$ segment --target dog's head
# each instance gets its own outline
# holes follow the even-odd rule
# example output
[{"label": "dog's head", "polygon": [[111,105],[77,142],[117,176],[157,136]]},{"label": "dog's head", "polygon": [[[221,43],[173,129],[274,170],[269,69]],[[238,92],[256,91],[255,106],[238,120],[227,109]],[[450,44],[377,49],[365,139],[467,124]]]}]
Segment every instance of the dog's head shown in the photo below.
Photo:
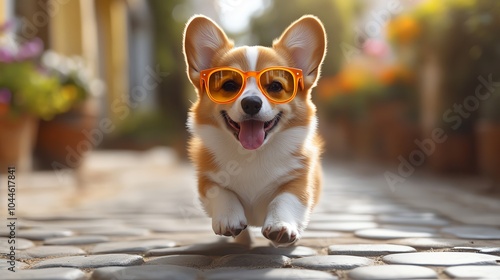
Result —
[{"label": "dog's head", "polygon": [[197,89],[198,97],[191,110],[191,121],[196,125],[209,125],[221,128],[224,134],[240,142],[245,149],[251,150],[258,149],[272,138],[274,134],[292,127],[312,125],[316,107],[311,103],[310,92],[320,75],[320,68],[326,52],[326,37],[322,23],[315,16],[304,16],[290,25],[279,38],[274,41],[272,48],[257,46],[234,47],[233,43],[213,21],[203,16],[195,16],[188,22],[184,35],[184,51],[189,79]]}]

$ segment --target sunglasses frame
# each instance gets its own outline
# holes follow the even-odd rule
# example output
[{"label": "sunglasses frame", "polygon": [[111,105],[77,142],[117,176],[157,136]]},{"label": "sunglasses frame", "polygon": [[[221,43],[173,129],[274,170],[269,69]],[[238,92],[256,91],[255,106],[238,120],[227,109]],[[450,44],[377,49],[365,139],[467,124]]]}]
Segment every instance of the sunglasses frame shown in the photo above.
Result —
[{"label": "sunglasses frame", "polygon": [[[297,93],[300,84],[301,90],[304,90],[304,80],[302,70],[297,68],[277,66],[275,67],[270,67],[263,69],[259,71],[243,71],[239,69],[230,67],[216,67],[208,69],[202,70],[200,73],[200,89],[204,88],[209,98],[214,102],[220,104],[227,104],[232,102],[238,98],[243,92],[246,86],[247,78],[253,77],[255,78],[258,86],[261,91],[266,97],[270,102],[277,104],[284,104],[289,102],[294,99]],[[218,71],[223,71],[228,70],[233,71],[239,74],[243,77],[243,80],[240,91],[232,98],[226,101],[221,102],[213,98],[210,92],[208,83],[210,79],[211,75]],[[260,80],[261,77],[265,72],[274,70],[281,70],[291,73],[294,80],[294,91],[291,97],[283,101],[279,101],[272,99],[262,87]]]}]

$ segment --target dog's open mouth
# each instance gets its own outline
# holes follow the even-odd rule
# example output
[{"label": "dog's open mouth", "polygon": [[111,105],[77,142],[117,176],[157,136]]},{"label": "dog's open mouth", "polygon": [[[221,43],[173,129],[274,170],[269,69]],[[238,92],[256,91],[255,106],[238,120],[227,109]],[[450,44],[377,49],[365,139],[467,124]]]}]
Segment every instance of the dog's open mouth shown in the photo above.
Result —
[{"label": "dog's open mouth", "polygon": [[259,148],[261,146],[271,130],[277,126],[282,115],[282,112],[278,113],[273,119],[265,122],[253,119],[246,120],[239,123],[232,120],[229,116],[226,111],[222,111],[221,113],[228,127],[233,133],[240,142],[245,149],[252,150]]}]

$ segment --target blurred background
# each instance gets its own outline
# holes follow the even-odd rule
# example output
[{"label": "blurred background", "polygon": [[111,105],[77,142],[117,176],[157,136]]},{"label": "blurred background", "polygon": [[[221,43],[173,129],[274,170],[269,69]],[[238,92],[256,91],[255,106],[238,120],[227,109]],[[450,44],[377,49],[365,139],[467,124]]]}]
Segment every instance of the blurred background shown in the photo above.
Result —
[{"label": "blurred background", "polygon": [[320,117],[320,130],[326,141],[325,159],[349,162],[365,162],[392,168],[389,179],[398,181],[418,169],[441,175],[478,175],[499,182],[500,175],[500,0],[390,0],[386,1],[364,0],[343,1],[339,0],[106,0],[0,0],[0,171],[5,172],[9,163],[25,170],[59,170],[80,168],[90,151],[111,150],[145,151],[159,146],[172,148],[180,158],[185,158],[187,133],[185,127],[186,113],[196,95],[186,76],[182,48],[182,32],[187,20],[194,14],[204,14],[219,23],[238,45],[268,45],[293,21],[305,14],[314,14],[322,20],[328,33],[328,53],[323,66],[322,78],[313,94]]}]

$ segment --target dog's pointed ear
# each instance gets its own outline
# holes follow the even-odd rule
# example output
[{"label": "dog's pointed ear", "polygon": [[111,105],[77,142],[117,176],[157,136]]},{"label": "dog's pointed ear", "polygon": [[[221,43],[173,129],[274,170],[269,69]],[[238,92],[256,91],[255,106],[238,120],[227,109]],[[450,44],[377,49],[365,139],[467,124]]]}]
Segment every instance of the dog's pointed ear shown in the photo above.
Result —
[{"label": "dog's pointed ear", "polygon": [[211,67],[213,58],[219,54],[227,51],[233,47],[233,42],[229,39],[221,28],[214,22],[210,19],[204,16],[197,15],[192,17],[187,24],[184,33],[184,41],[183,48],[187,69],[188,75],[192,83],[197,87],[199,86],[199,79],[200,71]]},{"label": "dog's pointed ear", "polygon": [[282,53],[291,60],[294,67],[302,69],[304,77],[304,83],[306,88],[314,87],[320,75],[321,65],[324,59],[326,52],[326,34],[322,23],[317,17],[309,15],[302,17],[290,25],[283,33],[280,38],[273,42],[273,46],[278,52]]}]

